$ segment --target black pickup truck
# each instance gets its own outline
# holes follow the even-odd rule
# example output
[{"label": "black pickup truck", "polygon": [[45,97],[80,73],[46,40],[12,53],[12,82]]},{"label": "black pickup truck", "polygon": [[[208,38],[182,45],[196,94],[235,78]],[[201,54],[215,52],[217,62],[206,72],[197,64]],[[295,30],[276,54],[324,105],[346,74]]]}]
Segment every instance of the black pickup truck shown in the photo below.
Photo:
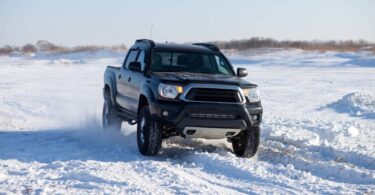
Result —
[{"label": "black pickup truck", "polygon": [[215,45],[205,43],[187,44],[157,43],[151,40],[142,39],[136,41],[134,45],[130,48],[121,67],[108,66],[105,71],[104,79],[103,129],[120,129],[123,121],[127,122],[132,125],[137,124],[137,140],[139,151],[144,155],[156,155],[161,147],[162,140],[171,136],[180,136],[188,138],[196,138],[219,139],[225,138],[232,143],[234,153],[238,156],[251,157],[256,153],[260,139],[260,124],[263,111],[257,86],[240,78],[247,76],[247,69],[239,68],[235,72],[229,61]]}]

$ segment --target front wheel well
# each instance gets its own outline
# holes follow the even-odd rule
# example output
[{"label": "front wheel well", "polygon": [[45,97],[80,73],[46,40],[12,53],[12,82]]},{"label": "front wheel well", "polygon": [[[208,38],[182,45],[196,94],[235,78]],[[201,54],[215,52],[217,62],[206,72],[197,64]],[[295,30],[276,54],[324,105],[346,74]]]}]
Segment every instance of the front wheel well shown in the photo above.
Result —
[{"label": "front wheel well", "polygon": [[146,97],[147,96],[142,95],[141,94],[139,98],[138,109],[138,113],[139,113],[142,107],[146,105],[148,105],[148,101]]}]

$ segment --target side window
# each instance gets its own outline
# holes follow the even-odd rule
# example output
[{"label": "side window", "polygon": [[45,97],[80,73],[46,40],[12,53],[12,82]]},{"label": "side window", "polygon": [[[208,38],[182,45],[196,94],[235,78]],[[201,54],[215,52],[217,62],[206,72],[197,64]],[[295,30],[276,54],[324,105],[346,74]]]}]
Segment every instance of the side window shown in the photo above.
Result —
[{"label": "side window", "polygon": [[136,61],[137,56],[139,52],[139,50],[130,50],[127,58],[125,64],[125,68],[128,69],[128,64],[129,66],[130,62],[132,62]]},{"label": "side window", "polygon": [[144,71],[145,65],[145,53],[142,49],[142,51],[140,51],[140,53],[138,57],[137,61],[141,63],[141,70]]}]

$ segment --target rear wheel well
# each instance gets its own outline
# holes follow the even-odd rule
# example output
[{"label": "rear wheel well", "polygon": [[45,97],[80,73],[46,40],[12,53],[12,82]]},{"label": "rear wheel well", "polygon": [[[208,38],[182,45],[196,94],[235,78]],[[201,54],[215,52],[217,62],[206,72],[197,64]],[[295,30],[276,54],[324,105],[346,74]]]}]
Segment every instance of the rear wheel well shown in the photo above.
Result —
[{"label": "rear wheel well", "polygon": [[111,91],[109,85],[106,84],[104,87],[104,94],[103,94],[105,99],[108,98],[112,97],[111,96]]}]

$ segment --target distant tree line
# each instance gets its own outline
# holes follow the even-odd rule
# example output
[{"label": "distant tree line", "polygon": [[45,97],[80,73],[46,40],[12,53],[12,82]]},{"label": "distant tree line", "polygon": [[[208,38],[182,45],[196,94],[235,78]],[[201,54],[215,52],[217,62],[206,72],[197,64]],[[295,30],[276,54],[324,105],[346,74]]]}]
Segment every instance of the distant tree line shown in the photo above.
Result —
[{"label": "distant tree line", "polygon": [[36,44],[31,44],[29,43],[24,45],[20,47],[7,45],[0,47],[0,55],[7,55],[13,53],[26,53],[24,54],[31,53],[41,52],[60,53],[78,52],[85,51],[89,51],[93,52],[97,51],[101,49],[120,50],[127,50],[127,48],[124,44],[113,46],[109,46],[89,45],[85,46],[67,47],[59,45],[57,45],[48,41],[43,40],[39,40]]},{"label": "distant tree line", "polygon": [[307,50],[315,50],[326,51],[330,50],[343,51],[347,51],[368,50],[375,51],[375,44],[363,40],[359,40],[355,41],[354,40],[338,41],[294,41],[288,40],[280,41],[270,38],[264,38],[257,37],[253,38],[240,40],[222,41],[213,41],[212,43],[216,44],[219,48],[224,49],[246,50],[250,49],[261,48],[293,48]]},{"label": "distant tree line", "polygon": [[[330,41],[296,41],[286,40],[280,41],[270,38],[264,38],[257,37],[248,39],[225,41],[216,41],[210,42],[216,44],[219,48],[229,50],[244,50],[260,48],[291,48],[307,50],[331,51],[353,51],[366,50],[375,52],[375,44],[362,40]],[[67,47],[55,44],[45,40],[41,40],[34,44],[29,43],[20,47],[7,45],[0,47],[0,55],[7,55],[13,53],[24,53],[24,54],[40,52],[61,53],[88,51],[94,52],[102,49],[106,49],[122,51],[127,50],[127,48],[124,44],[113,46],[106,46],[92,45],[71,47]]]}]

